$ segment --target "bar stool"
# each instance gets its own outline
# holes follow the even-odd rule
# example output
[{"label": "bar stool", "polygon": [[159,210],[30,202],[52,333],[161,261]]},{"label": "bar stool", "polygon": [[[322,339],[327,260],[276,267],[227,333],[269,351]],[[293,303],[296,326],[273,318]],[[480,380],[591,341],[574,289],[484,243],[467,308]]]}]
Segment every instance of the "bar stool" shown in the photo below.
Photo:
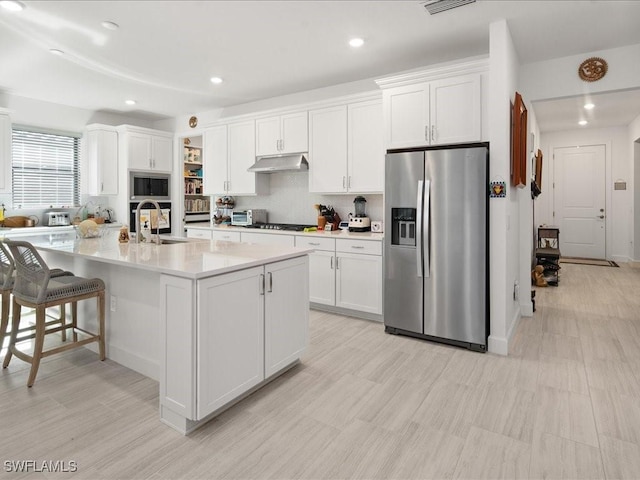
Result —
[{"label": "bar stool", "polygon": [[[9,347],[3,363],[3,368],[7,367],[13,355],[30,364],[31,368],[27,384],[28,388],[32,386],[35,380],[41,359],[45,357],[94,342],[98,343],[100,360],[105,360],[105,283],[99,278],[88,279],[71,275],[51,276],[51,271],[37,251],[29,242],[4,240],[14,259],[17,273],[13,289],[13,315]],[[77,301],[97,298],[98,330],[97,334],[79,328],[77,324]],[[72,322],[47,331],[45,312],[48,307],[64,305],[71,302],[72,310]],[[22,305],[36,310],[35,334],[17,339],[18,329]],[[44,351],[44,334],[60,331],[68,328],[72,329],[72,342]],[[17,349],[16,343],[30,338],[35,338],[33,354],[29,355]],[[87,337],[78,341],[78,333],[83,333]]]},{"label": "bar stool", "polygon": [[[11,297],[11,295],[15,279],[15,263],[12,256],[2,240],[0,240],[0,291],[2,306],[0,321],[0,351],[7,335]],[[65,325],[65,312],[64,305],[60,305],[60,317],[45,323],[46,327],[56,324]],[[51,277],[66,275],[72,275],[72,273],[59,269],[51,269]],[[36,331],[34,326],[19,328],[17,332],[19,334],[30,331]],[[62,340],[66,342],[66,328],[61,331]]]}]

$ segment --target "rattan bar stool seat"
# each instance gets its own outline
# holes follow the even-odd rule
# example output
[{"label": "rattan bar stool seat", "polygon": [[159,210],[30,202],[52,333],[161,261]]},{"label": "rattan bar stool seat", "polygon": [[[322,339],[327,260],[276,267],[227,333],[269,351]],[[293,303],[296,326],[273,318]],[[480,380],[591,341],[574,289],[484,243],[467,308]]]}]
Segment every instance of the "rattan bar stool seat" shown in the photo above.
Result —
[{"label": "rattan bar stool seat", "polygon": [[[100,361],[105,359],[105,303],[105,283],[99,278],[88,279],[72,275],[52,276],[52,272],[34,247],[29,242],[5,240],[14,260],[17,272],[13,288],[13,313],[9,347],[3,363],[3,369],[8,366],[13,355],[32,365],[26,386],[32,387],[36,377],[41,358],[94,342],[98,343]],[[77,301],[97,298],[98,333],[93,333],[78,327],[77,318]],[[46,330],[45,309],[54,306],[61,306],[70,302],[72,306],[72,321],[69,325],[63,321],[62,326]],[[35,334],[17,338],[21,309],[22,305],[36,310]],[[44,351],[44,334],[67,330],[72,329],[72,342]],[[29,355],[16,348],[16,343],[35,337],[33,354]],[[78,333],[83,334],[86,338],[78,340]]]}]

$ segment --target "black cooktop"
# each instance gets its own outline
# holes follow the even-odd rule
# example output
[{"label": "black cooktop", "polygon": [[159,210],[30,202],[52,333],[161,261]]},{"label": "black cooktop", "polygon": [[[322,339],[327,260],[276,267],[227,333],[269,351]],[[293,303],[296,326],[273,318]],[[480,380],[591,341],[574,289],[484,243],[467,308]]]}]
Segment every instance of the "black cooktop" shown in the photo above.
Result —
[{"label": "black cooktop", "polygon": [[266,223],[264,224],[257,224],[246,226],[246,228],[262,229],[277,230],[302,231],[306,228],[310,228],[317,227],[316,225],[292,224],[278,223]]}]

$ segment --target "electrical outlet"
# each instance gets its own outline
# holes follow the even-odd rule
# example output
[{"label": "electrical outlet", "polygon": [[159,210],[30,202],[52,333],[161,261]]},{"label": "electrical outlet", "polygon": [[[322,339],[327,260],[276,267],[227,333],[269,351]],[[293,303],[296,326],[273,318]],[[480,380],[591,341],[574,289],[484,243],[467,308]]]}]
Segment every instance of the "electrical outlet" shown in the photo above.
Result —
[{"label": "electrical outlet", "polygon": [[518,301],[519,299],[519,281],[516,280],[514,283],[513,296],[514,301]]},{"label": "electrical outlet", "polygon": [[111,294],[110,301],[110,309],[112,312],[116,312],[117,304],[117,297],[112,295]]}]

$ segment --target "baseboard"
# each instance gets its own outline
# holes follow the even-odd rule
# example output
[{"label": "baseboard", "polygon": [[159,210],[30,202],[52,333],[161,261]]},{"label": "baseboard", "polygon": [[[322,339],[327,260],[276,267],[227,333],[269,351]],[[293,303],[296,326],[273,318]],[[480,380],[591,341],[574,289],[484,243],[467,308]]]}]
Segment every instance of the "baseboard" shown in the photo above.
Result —
[{"label": "baseboard", "polygon": [[382,323],[383,321],[383,316],[378,314],[371,314],[373,313],[359,311],[332,306],[310,302],[310,308],[316,310],[348,316],[353,317],[374,321]]},{"label": "baseboard", "polygon": [[488,351],[495,354],[507,356],[508,352],[508,342],[507,338],[490,335],[488,339]]},{"label": "baseboard", "polygon": [[632,259],[626,256],[618,255],[613,255],[610,260],[615,262],[618,263],[632,263],[633,261]]},{"label": "baseboard", "polygon": [[520,312],[521,316],[530,317],[532,317],[534,312],[533,311],[533,303],[530,301],[524,304],[520,304]]},{"label": "baseboard", "polygon": [[160,365],[146,358],[141,357],[125,350],[119,348],[112,345],[107,345],[107,358],[114,361],[119,364],[124,366],[156,381],[159,381],[160,375]]},{"label": "baseboard", "polygon": [[508,352],[508,346],[512,339],[519,324],[522,313],[521,308],[517,308],[515,312],[511,322],[511,326],[507,334],[507,354]]}]

